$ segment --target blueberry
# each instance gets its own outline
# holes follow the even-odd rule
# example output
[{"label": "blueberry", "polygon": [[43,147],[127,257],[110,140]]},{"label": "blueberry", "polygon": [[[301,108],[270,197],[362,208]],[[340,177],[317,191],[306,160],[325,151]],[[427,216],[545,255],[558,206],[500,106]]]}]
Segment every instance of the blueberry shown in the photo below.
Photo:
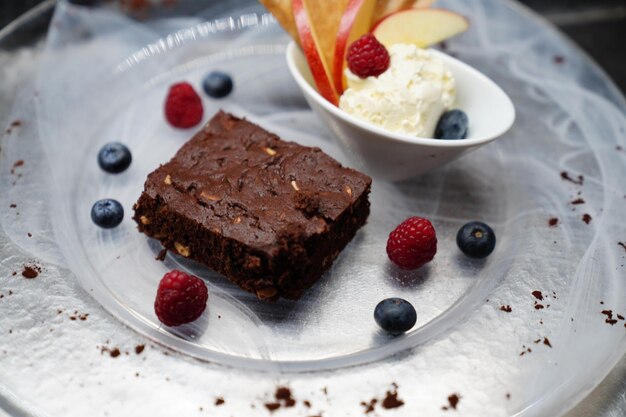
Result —
[{"label": "blueberry", "polygon": [[130,150],[124,145],[117,142],[113,142],[105,145],[98,153],[98,162],[100,167],[105,171],[109,173],[116,174],[123,172],[129,167],[132,161],[132,156]]},{"label": "blueberry", "polygon": [[117,227],[122,221],[124,217],[124,210],[122,206],[118,201],[111,199],[104,199],[96,202],[92,207],[91,214],[92,221],[99,226],[106,229],[111,229]]},{"label": "blueberry", "polygon": [[416,311],[412,305],[406,300],[398,298],[389,298],[380,302],[376,307],[374,313],[374,317],[377,324],[384,330],[392,334],[398,334],[403,333],[411,329],[415,324],[417,320],[417,316]]},{"label": "blueberry", "polygon": [[203,88],[207,95],[213,98],[223,98],[227,96],[232,92],[233,88],[233,81],[231,77],[227,74],[223,72],[215,71],[209,74],[204,80],[203,84]]},{"label": "blueberry", "polygon": [[490,255],[494,250],[496,243],[496,237],[494,231],[487,224],[476,221],[468,223],[461,227],[457,234],[457,244],[463,253],[473,258],[481,259]]},{"label": "blueberry", "polygon": [[464,139],[467,137],[468,129],[468,124],[469,124],[467,115],[463,111],[456,109],[446,112],[442,115],[435,129],[435,139]]}]

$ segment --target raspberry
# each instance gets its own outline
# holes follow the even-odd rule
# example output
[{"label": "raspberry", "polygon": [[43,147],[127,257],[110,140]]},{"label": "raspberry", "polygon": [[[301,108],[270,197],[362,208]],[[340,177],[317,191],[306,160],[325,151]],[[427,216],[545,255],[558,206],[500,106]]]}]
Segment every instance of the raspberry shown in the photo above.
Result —
[{"label": "raspberry", "polygon": [[411,217],[399,225],[395,230],[390,233],[386,250],[391,261],[398,266],[403,269],[409,270],[416,269],[431,261],[435,255],[437,250],[437,243],[436,232],[430,221],[424,218],[416,217]]},{"label": "raspberry", "polygon": [[203,108],[202,101],[200,97],[189,83],[184,82],[175,84],[170,88],[165,105],[165,112],[166,118],[171,125],[177,128],[189,128],[197,125],[201,122],[203,115]]},{"label": "raspberry", "polygon": [[164,275],[159,285],[155,302],[155,311],[158,318],[161,322],[167,326],[177,326],[191,322],[199,318],[205,309],[208,298],[208,291],[204,282],[198,278],[176,270],[174,270]]},{"label": "raspberry", "polygon": [[351,44],[348,50],[347,57],[347,61],[350,71],[361,78],[366,78],[370,76],[376,77],[383,73],[389,68],[390,62],[390,56],[386,48],[371,34],[366,34]]}]

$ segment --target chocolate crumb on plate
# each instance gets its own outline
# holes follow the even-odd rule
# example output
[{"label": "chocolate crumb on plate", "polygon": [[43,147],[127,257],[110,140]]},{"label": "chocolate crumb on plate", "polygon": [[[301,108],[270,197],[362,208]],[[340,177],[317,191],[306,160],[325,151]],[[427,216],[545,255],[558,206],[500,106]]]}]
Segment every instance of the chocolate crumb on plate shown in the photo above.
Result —
[{"label": "chocolate crumb on plate", "polygon": [[288,408],[296,406],[296,401],[293,397],[291,391],[288,387],[278,387],[274,395],[276,402],[271,402],[265,403],[265,407],[271,412],[272,412],[282,407]]},{"label": "chocolate crumb on plate", "polygon": [[219,398],[216,398],[215,402],[215,406],[219,406],[224,404],[225,402],[225,400],[221,397],[217,397]]},{"label": "chocolate crumb on plate", "polygon": [[620,245],[626,252],[626,242],[618,242],[619,247]]},{"label": "chocolate crumb on plate", "polygon": [[40,270],[40,268],[33,266],[24,265],[22,273],[22,276],[27,279],[33,279],[38,277]]},{"label": "chocolate crumb on plate", "polygon": [[532,353],[532,349],[530,347],[526,347],[526,345],[523,345],[522,347],[523,351],[519,354],[519,356],[523,356],[528,353]]},{"label": "chocolate crumb on plate", "polygon": [[460,402],[461,396],[458,394],[451,394],[448,398],[448,402],[449,406],[445,406],[441,408],[444,410],[452,409],[456,410],[459,402]]},{"label": "chocolate crumb on plate", "polygon": [[5,133],[8,135],[9,135],[12,133],[13,129],[20,127],[22,124],[21,120],[13,120],[15,121],[11,122],[10,127],[6,129]]},{"label": "chocolate crumb on plate", "polygon": [[278,387],[275,393],[275,396],[276,400],[283,402],[283,406],[286,407],[291,407],[295,406],[296,402],[294,398],[292,397],[292,393],[290,389],[287,387]]},{"label": "chocolate crumb on plate", "polygon": [[579,205],[584,204],[586,203],[584,199],[580,198],[579,198],[570,202],[570,204],[575,205]]},{"label": "chocolate crumb on plate", "polygon": [[140,344],[135,346],[135,352],[137,355],[141,354],[144,350],[145,349],[145,345],[144,344]]},{"label": "chocolate crumb on plate", "polygon": [[502,305],[500,308],[500,310],[505,312],[510,313],[512,312],[512,309],[510,305]]},{"label": "chocolate crumb on plate", "polygon": [[396,387],[395,389],[391,391],[387,391],[386,396],[383,400],[381,404],[384,409],[391,409],[398,408],[404,405],[404,401],[398,398],[398,394],[397,389]]},{"label": "chocolate crumb on plate", "polygon": [[582,217],[583,222],[586,222],[584,223],[589,224],[591,222],[592,218],[589,214],[585,213]]},{"label": "chocolate crumb on plate", "polygon": [[550,218],[548,221],[548,225],[551,227],[556,227],[558,225],[559,221],[559,219],[557,218]]},{"label": "chocolate crumb on plate", "polygon": [[265,403],[265,407],[271,412],[275,411],[281,407],[281,404],[279,403],[274,402],[270,403]]},{"label": "chocolate crumb on plate", "polygon": [[552,346],[548,338],[546,337],[544,337],[543,342],[543,344],[551,348],[552,348]]},{"label": "chocolate crumb on plate", "polygon": [[576,179],[572,178],[568,172],[564,171],[560,174],[562,179],[573,183],[577,185],[583,185],[584,181],[584,176],[580,175],[578,175]]},{"label": "chocolate crumb on plate", "polygon": [[376,405],[378,401],[375,397],[368,402],[361,402],[361,405],[365,407],[365,414],[368,414],[374,411]]},{"label": "chocolate crumb on plate", "polygon": [[24,164],[25,163],[24,160],[17,160],[13,165],[12,169],[11,170],[11,174],[15,174],[15,169],[19,167],[22,167]]},{"label": "chocolate crumb on plate", "polygon": [[613,314],[612,310],[604,310],[600,313],[606,316],[605,322],[611,325],[613,325],[617,323],[619,321],[615,319],[613,319]]},{"label": "chocolate crumb on plate", "polygon": [[157,255],[155,259],[158,261],[164,261],[167,255],[167,249],[163,248]]},{"label": "chocolate crumb on plate", "polygon": [[542,292],[538,290],[536,290],[532,292],[532,294],[535,298],[539,300],[543,300],[544,297],[543,296]]}]

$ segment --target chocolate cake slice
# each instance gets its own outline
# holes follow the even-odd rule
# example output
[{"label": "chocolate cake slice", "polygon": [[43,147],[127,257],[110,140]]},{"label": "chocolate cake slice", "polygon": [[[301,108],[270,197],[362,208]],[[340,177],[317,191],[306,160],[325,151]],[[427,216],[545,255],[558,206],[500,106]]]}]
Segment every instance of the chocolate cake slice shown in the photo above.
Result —
[{"label": "chocolate cake slice", "polygon": [[145,189],[135,207],[135,219],[141,232],[160,241],[165,248],[197,261],[222,274],[243,289],[254,293],[261,299],[274,300],[278,298],[297,299],[322,276],[342,250],[365,223],[369,213],[368,196],[372,180],[367,176],[343,166],[320,150],[284,141],[254,124],[220,111],[205,127],[180,149],[173,159],[150,174],[145,184]]}]

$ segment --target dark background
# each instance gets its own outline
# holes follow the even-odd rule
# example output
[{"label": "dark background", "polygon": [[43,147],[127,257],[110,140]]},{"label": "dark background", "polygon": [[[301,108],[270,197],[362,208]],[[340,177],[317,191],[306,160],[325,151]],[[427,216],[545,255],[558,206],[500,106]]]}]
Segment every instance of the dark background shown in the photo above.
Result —
[{"label": "dark background", "polygon": [[[519,0],[523,3],[532,8],[553,22],[592,56],[610,75],[622,91],[626,93],[626,0]],[[0,0],[0,29],[25,11],[43,1],[41,0]]]}]

